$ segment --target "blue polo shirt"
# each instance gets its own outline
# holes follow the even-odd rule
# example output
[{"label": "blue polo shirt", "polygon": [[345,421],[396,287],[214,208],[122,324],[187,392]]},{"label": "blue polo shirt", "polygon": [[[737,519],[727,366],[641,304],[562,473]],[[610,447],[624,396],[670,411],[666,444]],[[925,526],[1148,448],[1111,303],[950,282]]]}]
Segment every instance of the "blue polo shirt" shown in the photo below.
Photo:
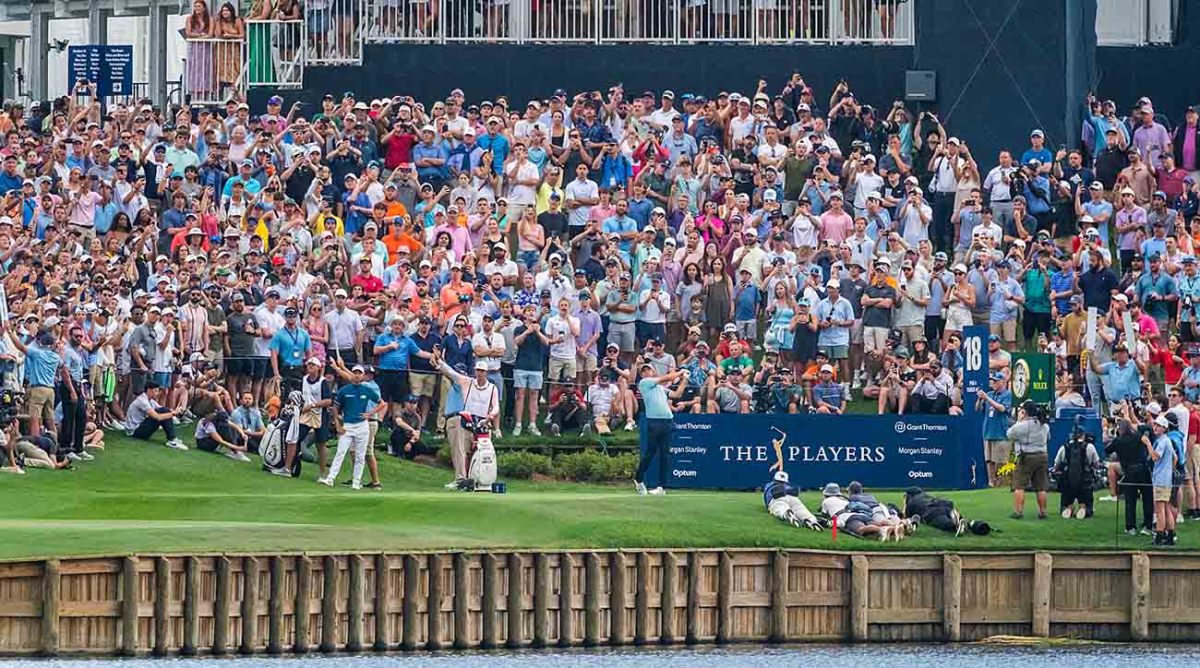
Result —
[{"label": "blue polo shirt", "polygon": [[401,345],[396,349],[383,353],[379,358],[379,368],[383,370],[404,370],[409,368],[409,358],[422,349],[406,334],[394,335],[390,332],[385,332],[376,338],[374,346],[386,346],[397,342]]},{"label": "blue polo shirt", "polygon": [[649,419],[673,419],[673,414],[669,406],[665,389],[663,385],[649,378],[638,380],[638,387],[642,396],[645,408],[645,417]]},{"label": "blue polo shirt", "polygon": [[381,399],[379,391],[372,383],[351,383],[340,388],[335,397],[335,401],[341,408],[344,423],[355,424],[364,422],[362,414],[370,410],[372,405],[377,404]]},{"label": "blue polo shirt", "polygon": [[1123,366],[1114,361],[1099,365],[1100,375],[1106,375],[1109,379],[1109,386],[1114,400],[1120,400],[1128,398],[1137,398],[1141,396],[1140,375],[1136,365],[1131,359]]},{"label": "blue polo shirt", "polygon": [[983,422],[983,439],[988,440],[1007,440],[1007,431],[1010,426],[1013,400],[1011,392],[1007,389],[993,396],[989,393],[992,399],[1006,408],[1005,412],[1000,412],[989,404],[986,405]]},{"label": "blue polo shirt", "polygon": [[26,370],[26,377],[30,385],[34,387],[54,387],[58,368],[62,363],[61,357],[54,351],[35,344],[29,347],[26,356],[25,366]]},{"label": "blue polo shirt", "polygon": [[273,335],[269,345],[271,350],[278,354],[281,365],[289,367],[303,366],[307,353],[311,350],[311,340],[307,331],[299,327],[292,330],[285,327],[279,330]]}]

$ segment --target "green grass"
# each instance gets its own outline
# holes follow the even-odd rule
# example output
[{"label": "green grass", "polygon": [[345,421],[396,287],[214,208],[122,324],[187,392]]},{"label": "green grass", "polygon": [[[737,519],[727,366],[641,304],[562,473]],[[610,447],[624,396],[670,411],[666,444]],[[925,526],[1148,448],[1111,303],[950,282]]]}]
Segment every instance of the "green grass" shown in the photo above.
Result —
[{"label": "green grass", "polygon": [[[97,460],[60,473],[31,469],[26,476],[0,475],[0,558],[143,553],[370,550],[407,550],[481,548],[785,547],[831,549],[978,550],[1148,548],[1149,539],[1118,536],[1114,503],[1098,504],[1097,518],[1087,521],[1045,519],[1009,520],[1009,495],[1001,489],[950,494],[966,516],[987,519],[1002,532],[989,537],[967,536],[957,539],[927,527],[897,546],[843,536],[835,543],[828,534],[790,528],[765,513],[760,494],[749,492],[672,491],[665,497],[636,497],[630,485],[587,485],[559,482],[510,482],[508,495],[466,494],[441,489],[451,476],[447,470],[379,456],[384,492],[331,489],[315,485],[315,466],[306,465],[300,481],[268,476],[257,466],[198,451],[175,452],[158,443],[149,444],[110,434],[107,451],[96,453]],[[1200,533],[1190,523],[1181,527],[1181,544],[1192,544]],[[808,492],[803,500],[815,509],[819,495]],[[880,493],[882,500],[900,502],[900,493]],[[1051,495],[1051,510],[1057,506],[1057,495]]]}]

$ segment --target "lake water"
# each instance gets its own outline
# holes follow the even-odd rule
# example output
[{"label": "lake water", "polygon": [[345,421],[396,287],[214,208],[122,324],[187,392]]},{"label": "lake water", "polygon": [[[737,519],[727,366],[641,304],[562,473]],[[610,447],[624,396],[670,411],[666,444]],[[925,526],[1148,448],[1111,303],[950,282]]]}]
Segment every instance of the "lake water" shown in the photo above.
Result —
[{"label": "lake water", "polygon": [[1019,647],[980,645],[876,645],[741,646],[710,648],[565,650],[461,653],[416,653],[388,655],[170,659],[26,659],[0,660],[0,668],[95,668],[108,665],[126,668],[344,668],[526,668],[534,661],[547,665],[586,668],[707,668],[761,668],[767,662],[785,666],[810,666],[817,668],[867,666],[902,666],[906,668],[991,668],[1004,662],[1010,665],[1036,661],[1038,666],[1070,666],[1074,668],[1111,668],[1140,665],[1162,668],[1194,668],[1200,657],[1200,645],[1100,645]]}]

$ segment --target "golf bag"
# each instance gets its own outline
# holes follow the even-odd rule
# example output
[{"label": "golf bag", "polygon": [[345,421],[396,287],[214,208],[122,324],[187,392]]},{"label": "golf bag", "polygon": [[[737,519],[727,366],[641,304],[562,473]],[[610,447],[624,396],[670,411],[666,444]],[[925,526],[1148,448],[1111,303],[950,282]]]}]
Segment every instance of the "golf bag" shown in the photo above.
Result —
[{"label": "golf bag", "polygon": [[[288,397],[288,402],[282,407],[277,417],[268,424],[261,440],[259,452],[264,470],[268,471],[277,470],[285,466],[287,443],[297,443],[299,432],[299,414],[303,399],[299,391],[292,391]],[[301,476],[302,457],[298,454],[293,459],[290,475],[294,478]]]},{"label": "golf bag", "polygon": [[462,427],[473,435],[471,448],[468,453],[469,466],[467,478],[464,482],[471,487],[467,491],[473,491],[479,489],[490,489],[496,481],[497,473],[497,459],[491,435],[491,428],[487,418],[474,416],[464,413],[460,415]]}]

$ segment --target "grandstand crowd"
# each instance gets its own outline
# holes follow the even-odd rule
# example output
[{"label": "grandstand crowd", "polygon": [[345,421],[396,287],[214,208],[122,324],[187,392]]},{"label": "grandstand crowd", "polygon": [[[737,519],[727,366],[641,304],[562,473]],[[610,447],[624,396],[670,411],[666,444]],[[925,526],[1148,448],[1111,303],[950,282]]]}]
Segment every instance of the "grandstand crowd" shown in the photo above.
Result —
[{"label": "grandstand crowd", "polygon": [[[990,476],[1014,454],[1038,446],[1010,433],[1017,416],[1008,387],[1009,353],[1023,349],[1056,355],[1058,407],[1183,405],[1170,428],[1183,435],[1189,483],[1196,481],[1200,355],[1192,354],[1200,295],[1200,155],[1195,108],[1173,119],[1143,97],[1125,114],[1113,102],[1089,98],[1081,119],[1081,146],[1055,148],[1038,128],[996,155],[978,155],[931,111],[913,111],[901,100],[860,101],[848,82],[815,92],[798,72],[783,82],[756,81],[742,91],[550,91],[538,100],[470,99],[458,88],[434,100],[329,93],[316,109],[275,96],[256,110],[237,96],[216,107],[117,105],[102,115],[99,101],[71,95],[29,108],[7,102],[0,117],[0,256],[6,300],[0,358],[4,373],[8,471],[23,465],[61,467],[92,459],[111,428],[185,448],[174,427],[196,420],[201,447],[244,460],[291,390],[302,392],[302,424],[329,440],[347,387],[369,386],[363,409],[341,420],[390,428],[394,454],[413,456],[445,433],[458,453],[468,438],[456,416],[466,407],[493,420],[496,436],[633,429],[644,408],[639,376],[663,379],[671,412],[860,413],[958,414],[970,400],[984,410]],[[977,396],[962,396],[962,331],[971,324],[988,324],[991,386]]]}]

